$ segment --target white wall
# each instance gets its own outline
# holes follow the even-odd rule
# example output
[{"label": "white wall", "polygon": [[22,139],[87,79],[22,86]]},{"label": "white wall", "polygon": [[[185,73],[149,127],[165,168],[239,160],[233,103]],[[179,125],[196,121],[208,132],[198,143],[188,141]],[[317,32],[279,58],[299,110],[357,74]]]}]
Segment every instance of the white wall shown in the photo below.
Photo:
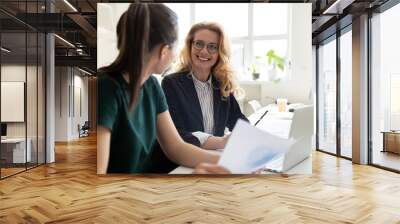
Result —
[{"label": "white wall", "polygon": [[129,3],[97,3],[97,46],[102,46],[97,48],[97,68],[99,68],[110,64],[117,57],[118,51],[116,45],[116,26],[119,19],[123,12],[127,10],[129,6]]},{"label": "white wall", "polygon": [[[11,65],[2,65],[1,68],[1,77],[2,81],[20,81],[25,82],[25,76],[26,72],[25,69],[26,69],[25,65],[13,65],[9,64]],[[30,66],[29,65],[27,69],[30,70],[34,68]]]},{"label": "white wall", "polygon": [[[77,69],[69,67],[56,67],[56,76],[55,107],[55,120],[56,126],[55,141],[68,141],[79,138],[78,124],[83,125],[88,119],[88,78],[85,76]],[[79,105],[81,105],[82,115],[79,110]]]},{"label": "white wall", "polygon": [[68,141],[68,130],[69,126],[68,122],[69,112],[69,105],[68,100],[70,100],[68,93],[69,93],[69,71],[68,67],[55,67],[55,141]]},{"label": "white wall", "polygon": [[310,98],[310,94],[312,89],[312,82],[313,78],[312,73],[312,46],[311,17],[311,3],[306,4],[291,4],[292,14],[289,39],[291,48],[290,47],[292,65],[291,74],[291,79],[286,85],[282,87],[287,95],[289,101],[294,102],[312,103],[312,95]]},{"label": "white wall", "polygon": [[[316,79],[316,63],[317,65],[316,56],[316,50],[317,50],[315,46],[312,46],[312,102],[314,102],[314,114],[313,112],[314,117],[313,122],[314,120],[314,132],[312,133],[316,133],[316,125],[317,127],[316,118],[317,114],[316,99],[316,84],[317,86]],[[314,134],[312,138],[312,147],[315,151],[316,147],[316,134]]]},{"label": "white wall", "polygon": [[77,138],[79,135],[77,125],[78,127],[78,123],[81,127],[83,125],[85,121],[88,121],[88,80],[87,76],[83,77],[80,74],[76,75],[77,70],[75,70],[74,81],[74,93],[73,91],[74,96],[72,96],[74,100],[74,106],[72,109],[72,120],[71,128],[72,126],[71,132],[70,134],[74,137],[72,138]]}]

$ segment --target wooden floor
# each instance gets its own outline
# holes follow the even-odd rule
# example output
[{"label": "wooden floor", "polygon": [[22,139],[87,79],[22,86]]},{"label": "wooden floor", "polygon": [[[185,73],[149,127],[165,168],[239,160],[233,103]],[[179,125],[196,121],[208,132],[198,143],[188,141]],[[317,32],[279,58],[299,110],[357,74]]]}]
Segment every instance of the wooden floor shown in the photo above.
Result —
[{"label": "wooden floor", "polygon": [[18,166],[14,167],[9,167],[3,168],[5,167],[0,168],[1,170],[0,169],[1,174],[1,178],[5,178],[12,175],[25,171],[28,169],[31,169],[37,167],[37,164],[30,163],[30,165],[28,162],[27,167],[25,167],[25,164],[18,164]]},{"label": "wooden floor", "polygon": [[26,170],[25,166],[24,168],[17,167],[19,168],[1,168],[1,178],[2,178],[18,173]]},{"label": "wooden floor", "polygon": [[352,165],[350,161],[340,159],[318,152],[313,155],[313,176],[291,176],[287,177],[278,175],[260,176],[226,176],[222,177],[210,176],[127,176],[122,175],[100,176],[95,175],[96,150],[94,138],[85,138],[80,141],[57,145],[56,156],[57,160],[55,164],[42,166],[0,181],[0,223],[185,223],[374,223],[400,223],[400,175],[368,166]]}]

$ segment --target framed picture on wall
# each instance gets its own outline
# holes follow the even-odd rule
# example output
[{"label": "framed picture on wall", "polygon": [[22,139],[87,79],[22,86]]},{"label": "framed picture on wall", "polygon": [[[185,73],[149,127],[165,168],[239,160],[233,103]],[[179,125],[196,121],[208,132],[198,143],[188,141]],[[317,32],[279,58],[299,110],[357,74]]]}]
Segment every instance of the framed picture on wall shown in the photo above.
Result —
[{"label": "framed picture on wall", "polygon": [[20,82],[14,81],[16,82],[1,82],[1,122],[24,122],[24,116],[25,86],[25,82]]}]

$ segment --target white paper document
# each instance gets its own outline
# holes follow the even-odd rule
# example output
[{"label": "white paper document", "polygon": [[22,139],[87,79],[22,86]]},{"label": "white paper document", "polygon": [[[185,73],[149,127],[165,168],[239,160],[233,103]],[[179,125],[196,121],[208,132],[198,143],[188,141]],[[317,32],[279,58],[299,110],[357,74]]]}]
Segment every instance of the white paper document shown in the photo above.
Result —
[{"label": "white paper document", "polygon": [[251,173],[265,167],[267,163],[278,156],[283,155],[295,142],[294,140],[284,139],[270,134],[257,128],[242,120],[239,119],[220,158],[218,164],[228,169],[235,174],[246,174]]}]

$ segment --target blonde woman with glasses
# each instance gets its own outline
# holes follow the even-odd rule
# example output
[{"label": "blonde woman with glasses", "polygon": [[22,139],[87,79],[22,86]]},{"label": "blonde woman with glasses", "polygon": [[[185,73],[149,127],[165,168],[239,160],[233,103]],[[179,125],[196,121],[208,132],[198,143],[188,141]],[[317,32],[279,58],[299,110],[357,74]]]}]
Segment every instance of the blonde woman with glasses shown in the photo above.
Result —
[{"label": "blonde woman with glasses", "polygon": [[242,113],[233,93],[238,89],[234,79],[234,74],[230,64],[230,59],[229,44],[222,28],[219,24],[212,22],[202,22],[192,26],[185,40],[184,46],[180,55],[178,67],[178,72],[165,77],[162,82],[162,87],[165,93],[171,116],[178,131],[182,138],[187,142],[205,149],[220,149],[224,148],[229,136],[224,134],[226,128],[232,130],[238,119],[248,120]]}]

